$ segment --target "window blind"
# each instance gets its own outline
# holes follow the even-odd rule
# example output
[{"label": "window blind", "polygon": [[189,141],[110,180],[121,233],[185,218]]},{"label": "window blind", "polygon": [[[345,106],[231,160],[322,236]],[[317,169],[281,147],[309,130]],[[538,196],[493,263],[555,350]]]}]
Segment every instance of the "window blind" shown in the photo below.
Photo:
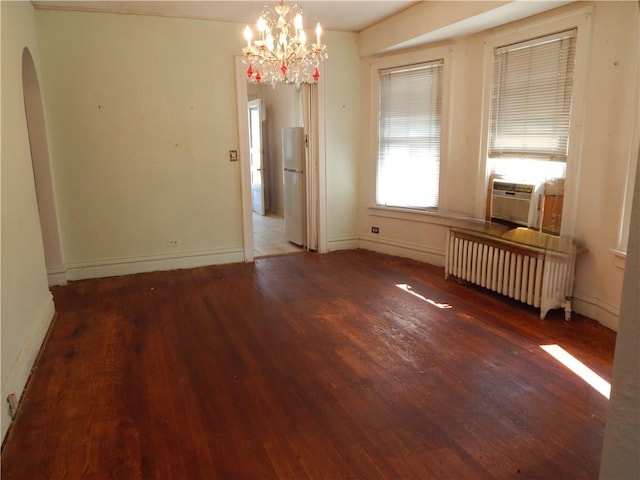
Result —
[{"label": "window blind", "polygon": [[572,30],[498,48],[494,52],[494,57],[488,154],[490,158],[508,157],[566,161],[568,153],[575,57],[576,31]]},{"label": "window blind", "polygon": [[442,81],[443,59],[432,62],[379,71],[379,139],[377,181],[377,203],[381,205],[420,208],[436,208],[438,203],[442,98]]}]

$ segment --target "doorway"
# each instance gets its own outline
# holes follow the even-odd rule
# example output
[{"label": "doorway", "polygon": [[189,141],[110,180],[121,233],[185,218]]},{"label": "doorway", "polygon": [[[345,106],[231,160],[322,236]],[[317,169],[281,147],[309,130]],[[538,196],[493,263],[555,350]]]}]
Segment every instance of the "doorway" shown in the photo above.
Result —
[{"label": "doorway", "polygon": [[264,216],[266,211],[265,204],[265,170],[263,167],[263,154],[264,150],[263,139],[263,135],[264,107],[260,98],[256,98],[248,101],[249,155],[251,190],[252,211],[259,216]]},{"label": "doorway", "polygon": [[[301,249],[285,239],[278,240],[278,248],[268,244],[266,249],[263,241],[266,234],[273,239],[284,234],[283,216],[284,210],[282,195],[282,167],[279,155],[265,155],[264,147],[267,142],[271,142],[275,145],[269,145],[271,152],[281,151],[281,128],[284,123],[268,132],[262,129],[261,179],[264,211],[265,215],[261,215],[255,198],[259,191],[256,187],[257,174],[252,157],[252,131],[258,131],[251,126],[251,117],[258,118],[256,113],[252,113],[252,102],[261,95],[256,93],[256,85],[246,82],[245,68],[241,57],[236,57],[236,76],[238,115],[239,143],[242,191],[243,233],[245,261],[251,262],[256,257],[292,253]],[[326,249],[325,216],[326,206],[326,196],[324,192],[325,179],[324,136],[324,88],[319,88],[316,97],[316,106],[312,111],[301,107],[302,96],[301,91],[296,92],[298,100],[293,107],[289,103],[286,108],[295,108],[298,118],[298,126],[302,126],[304,114],[314,118],[314,155],[311,166],[314,173],[307,178],[311,184],[306,187],[314,191],[312,206],[314,210],[311,215],[306,214],[313,222],[309,229],[314,237],[310,243],[312,249],[324,253]],[[263,101],[261,117],[282,113],[282,109],[269,110]],[[275,90],[269,85],[259,87],[271,92]],[[296,90],[296,86],[277,86],[288,88]]]},{"label": "doorway", "polygon": [[[249,160],[251,176],[253,223],[254,257],[260,257],[287,254],[304,251],[302,233],[291,238],[293,206],[299,206],[295,211],[299,216],[307,213],[304,207],[304,198],[296,199],[295,205],[292,201],[287,174],[283,172],[283,132],[292,130],[292,127],[302,127],[303,121],[300,89],[292,85],[279,84],[274,87],[251,83],[247,85],[249,98],[248,106],[249,128]],[[301,142],[303,137],[298,138],[300,148],[304,148]],[[299,158],[304,158],[304,152]]]}]

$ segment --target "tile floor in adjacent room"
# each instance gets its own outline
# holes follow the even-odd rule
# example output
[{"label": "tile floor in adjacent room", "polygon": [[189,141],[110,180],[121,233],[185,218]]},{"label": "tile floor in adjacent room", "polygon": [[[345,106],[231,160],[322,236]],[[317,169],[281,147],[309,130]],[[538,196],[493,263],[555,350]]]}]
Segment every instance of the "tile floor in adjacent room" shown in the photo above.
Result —
[{"label": "tile floor in adjacent room", "polygon": [[253,218],[254,240],[254,253],[255,257],[259,257],[288,254],[306,251],[304,249],[288,241],[285,236],[284,223],[284,219],[282,216],[272,213],[262,216],[253,212]]}]

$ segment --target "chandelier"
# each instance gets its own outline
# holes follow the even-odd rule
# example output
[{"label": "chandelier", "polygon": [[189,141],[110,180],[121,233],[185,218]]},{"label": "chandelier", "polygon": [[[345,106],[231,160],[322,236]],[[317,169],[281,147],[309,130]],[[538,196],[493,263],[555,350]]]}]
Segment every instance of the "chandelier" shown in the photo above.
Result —
[{"label": "chandelier", "polygon": [[275,83],[292,83],[298,86],[302,83],[312,81],[317,82],[319,77],[318,67],[321,61],[327,58],[326,46],[321,43],[322,28],[318,22],[315,30],[316,41],[312,43],[307,43],[307,38],[303,26],[302,10],[297,4],[290,8],[281,0],[279,5],[273,8],[274,13],[265,6],[256,25],[257,33],[257,38],[253,41],[253,30],[247,25],[244,31],[244,37],[248,45],[242,49],[244,63],[248,65],[247,76],[249,80],[257,83],[266,82],[275,87]]}]

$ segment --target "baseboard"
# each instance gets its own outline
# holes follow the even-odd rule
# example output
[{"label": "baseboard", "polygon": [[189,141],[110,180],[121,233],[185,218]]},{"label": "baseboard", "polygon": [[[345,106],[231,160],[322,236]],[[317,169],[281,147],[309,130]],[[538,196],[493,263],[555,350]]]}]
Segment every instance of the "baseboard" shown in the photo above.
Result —
[{"label": "baseboard", "polygon": [[437,249],[411,243],[403,242],[370,236],[361,236],[358,243],[358,248],[401,257],[408,258],[441,267],[445,266],[445,250]]},{"label": "baseboard", "polygon": [[597,321],[612,330],[617,331],[618,327],[619,313],[619,306],[614,306],[595,298],[581,296],[574,293],[574,297],[572,299],[572,310],[579,314]]},{"label": "baseboard", "polygon": [[0,418],[1,422],[1,436],[3,442],[11,422],[6,404],[7,396],[14,392],[19,399],[22,395],[26,384],[50,325],[55,313],[55,308],[52,295],[47,291],[33,319],[26,319],[24,321],[34,326],[27,333],[18,353],[8,370],[7,376],[2,378],[0,404],[2,405]]},{"label": "baseboard", "polygon": [[67,285],[67,271],[65,267],[56,267],[47,269],[48,285],[51,286]]},{"label": "baseboard", "polygon": [[346,235],[334,237],[328,240],[328,247],[329,251],[348,250],[353,249],[357,249],[359,240],[357,235]]},{"label": "baseboard", "polygon": [[244,262],[244,251],[240,249],[219,249],[203,251],[183,252],[177,254],[106,259],[67,265],[67,280],[76,280],[126,275],[149,272],[199,267],[220,264]]}]

